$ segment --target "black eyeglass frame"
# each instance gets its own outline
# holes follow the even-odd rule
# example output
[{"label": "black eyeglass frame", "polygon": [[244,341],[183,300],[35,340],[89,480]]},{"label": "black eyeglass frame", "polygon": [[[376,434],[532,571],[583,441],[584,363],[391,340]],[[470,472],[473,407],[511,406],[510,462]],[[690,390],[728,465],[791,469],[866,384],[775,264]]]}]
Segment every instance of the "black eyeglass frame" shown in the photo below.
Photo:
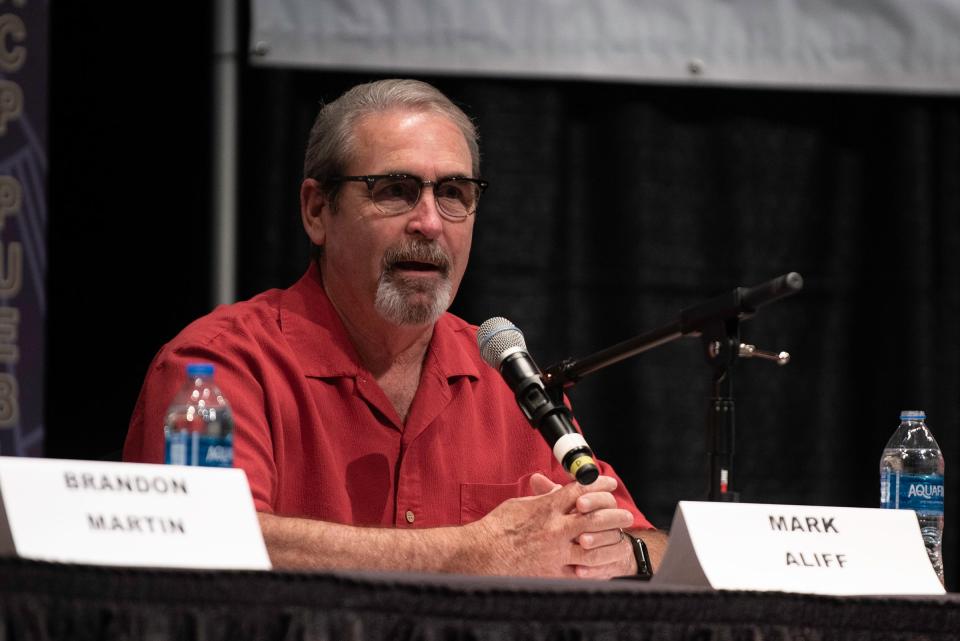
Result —
[{"label": "black eyeglass frame", "polygon": [[399,179],[413,179],[419,183],[419,188],[416,200],[409,209],[402,212],[384,212],[375,201],[371,200],[381,213],[388,216],[401,215],[413,210],[418,205],[425,186],[430,186],[435,190],[437,186],[456,180],[474,183],[479,189],[473,210],[462,216],[451,215],[443,209],[439,199],[436,199],[438,209],[446,218],[456,221],[463,220],[476,213],[480,197],[489,185],[488,181],[478,178],[462,176],[450,176],[435,180],[425,180],[416,175],[408,174],[384,174],[378,175],[332,176],[327,181],[336,184],[344,182],[365,182],[368,192],[372,194],[374,186],[377,180],[390,178]]}]

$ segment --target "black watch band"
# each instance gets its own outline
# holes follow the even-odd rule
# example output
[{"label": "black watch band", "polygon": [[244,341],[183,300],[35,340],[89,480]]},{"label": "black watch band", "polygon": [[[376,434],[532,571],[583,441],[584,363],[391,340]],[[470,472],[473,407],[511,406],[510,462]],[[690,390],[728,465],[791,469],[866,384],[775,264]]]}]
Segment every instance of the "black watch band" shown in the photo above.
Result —
[{"label": "black watch band", "polygon": [[629,577],[640,580],[647,580],[651,579],[653,575],[652,566],[646,544],[642,539],[635,537],[628,532],[621,530],[622,534],[630,542],[637,565],[637,572],[635,576]]}]

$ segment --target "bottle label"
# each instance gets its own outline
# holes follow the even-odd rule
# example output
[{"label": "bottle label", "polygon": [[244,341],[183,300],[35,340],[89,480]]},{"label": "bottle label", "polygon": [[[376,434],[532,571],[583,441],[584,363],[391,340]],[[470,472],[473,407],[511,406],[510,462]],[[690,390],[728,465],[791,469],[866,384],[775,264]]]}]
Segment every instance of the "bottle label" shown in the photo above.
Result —
[{"label": "bottle label", "polygon": [[233,467],[233,457],[232,436],[221,437],[202,435],[197,432],[180,431],[169,435],[166,440],[165,449],[165,462],[169,464],[214,467]]},{"label": "bottle label", "polygon": [[881,507],[891,509],[911,509],[918,513],[934,516],[942,516],[944,511],[944,479],[942,475],[911,475],[887,471],[881,475]]}]

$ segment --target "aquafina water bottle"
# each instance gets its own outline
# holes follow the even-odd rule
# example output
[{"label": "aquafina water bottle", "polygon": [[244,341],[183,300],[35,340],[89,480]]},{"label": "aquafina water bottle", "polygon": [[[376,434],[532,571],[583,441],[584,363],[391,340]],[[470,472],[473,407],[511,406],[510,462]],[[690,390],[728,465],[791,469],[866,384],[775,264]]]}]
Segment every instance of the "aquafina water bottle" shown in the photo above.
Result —
[{"label": "aquafina water bottle", "polygon": [[217,467],[233,467],[233,419],[228,403],[213,381],[214,365],[196,362],[187,366],[185,382],[177,392],[167,412],[164,423],[165,445],[165,462],[169,464]]},{"label": "aquafina water bottle", "polygon": [[931,563],[942,584],[943,566],[941,545],[944,522],[944,460],[939,446],[925,423],[925,412],[917,410],[901,411],[899,426],[887,443],[880,462],[881,507],[893,509],[912,509],[917,515],[921,532]]}]

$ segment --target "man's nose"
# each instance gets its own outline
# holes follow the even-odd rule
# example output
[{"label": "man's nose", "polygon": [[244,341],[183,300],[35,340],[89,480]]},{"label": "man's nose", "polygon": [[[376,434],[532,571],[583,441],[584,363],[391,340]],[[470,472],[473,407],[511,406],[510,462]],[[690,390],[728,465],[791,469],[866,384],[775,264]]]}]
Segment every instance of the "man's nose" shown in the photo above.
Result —
[{"label": "man's nose", "polygon": [[438,205],[431,187],[424,186],[418,202],[408,215],[407,233],[417,233],[431,240],[436,239],[442,233],[444,220],[438,209]]}]

